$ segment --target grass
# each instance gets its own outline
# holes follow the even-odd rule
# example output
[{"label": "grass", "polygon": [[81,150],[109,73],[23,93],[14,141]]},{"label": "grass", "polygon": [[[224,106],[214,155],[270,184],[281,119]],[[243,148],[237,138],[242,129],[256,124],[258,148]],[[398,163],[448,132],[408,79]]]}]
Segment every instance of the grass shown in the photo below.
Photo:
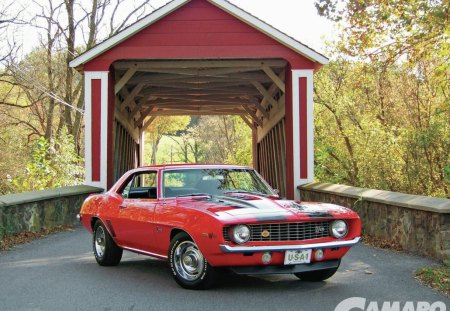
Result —
[{"label": "grass", "polygon": [[450,299],[450,266],[444,265],[440,266],[435,266],[422,268],[416,271],[416,277],[419,281],[428,286],[432,288],[437,290],[445,295]]},{"label": "grass", "polygon": [[63,226],[58,226],[50,229],[44,228],[39,231],[35,232],[22,232],[7,236],[3,237],[0,241],[0,251],[6,251],[18,245],[28,243],[36,239],[43,238],[51,234],[60,232],[65,231],[69,231],[73,230],[73,226],[67,225],[61,225]]}]

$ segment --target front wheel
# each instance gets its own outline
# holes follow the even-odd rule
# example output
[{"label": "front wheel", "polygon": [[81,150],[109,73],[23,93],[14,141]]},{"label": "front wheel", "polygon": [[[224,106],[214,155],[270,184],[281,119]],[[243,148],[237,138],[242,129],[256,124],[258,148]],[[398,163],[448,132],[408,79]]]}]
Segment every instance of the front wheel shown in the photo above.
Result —
[{"label": "front wheel", "polygon": [[202,254],[193,240],[185,232],[180,232],[171,241],[169,252],[169,262],[172,273],[175,280],[181,287],[188,289],[205,289],[212,286],[214,277],[214,268],[210,266]]},{"label": "front wheel", "polygon": [[104,266],[114,266],[119,264],[121,260],[122,256],[123,250],[117,246],[109,234],[104,224],[99,220],[94,224],[93,239],[93,249],[96,261],[99,265]]},{"label": "front wheel", "polygon": [[313,282],[317,282],[325,280],[333,276],[337,271],[339,267],[340,263],[340,260],[337,267],[328,269],[313,271],[304,272],[296,273],[294,275],[303,281]]}]

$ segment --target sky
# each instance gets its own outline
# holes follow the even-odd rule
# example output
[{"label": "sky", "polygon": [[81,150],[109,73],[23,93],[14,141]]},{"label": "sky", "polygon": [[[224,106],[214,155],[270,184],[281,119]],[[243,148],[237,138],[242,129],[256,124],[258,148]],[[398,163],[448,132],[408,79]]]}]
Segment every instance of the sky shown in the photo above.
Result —
[{"label": "sky", "polygon": [[314,0],[279,0],[275,1],[267,0],[229,0],[229,1],[285,33],[293,37],[299,41],[320,52],[324,52],[324,39],[330,40],[335,36],[334,23],[318,15],[314,4]]},{"label": "sky", "polygon": [[[288,35],[319,52],[324,53],[324,45],[325,39],[332,39],[336,32],[333,23],[325,18],[319,16],[314,6],[314,0],[229,0],[229,1]],[[16,33],[16,40],[19,39],[23,45],[23,54],[31,51],[34,46],[38,45],[38,40],[37,29],[22,29],[21,33]],[[32,0],[20,0],[16,2],[22,3],[22,7],[27,9],[28,14],[32,15],[36,14],[33,10],[31,5],[27,5]],[[168,2],[168,0],[148,0],[152,7],[157,8]],[[134,0],[127,0],[131,3]]]}]

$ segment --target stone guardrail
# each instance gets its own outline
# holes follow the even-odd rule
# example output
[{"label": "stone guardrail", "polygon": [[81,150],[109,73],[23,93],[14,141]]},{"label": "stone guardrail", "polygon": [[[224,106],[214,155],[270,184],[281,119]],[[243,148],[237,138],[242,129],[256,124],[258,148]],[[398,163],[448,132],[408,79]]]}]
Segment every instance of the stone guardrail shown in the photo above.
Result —
[{"label": "stone guardrail", "polygon": [[0,238],[16,233],[30,231],[38,231],[44,228],[49,229],[61,225],[70,225],[78,223],[76,217],[84,200],[89,194],[102,192],[104,189],[83,185],[78,186],[64,187],[50,190],[27,192],[0,196]]},{"label": "stone guardrail", "polygon": [[368,189],[325,183],[313,183],[299,186],[301,199],[305,201],[318,201],[336,204],[351,208],[358,213],[362,221],[363,234],[392,241],[401,246],[404,250],[423,255],[431,256],[443,260],[446,264],[450,264],[450,200],[438,198],[404,194],[395,192]]}]

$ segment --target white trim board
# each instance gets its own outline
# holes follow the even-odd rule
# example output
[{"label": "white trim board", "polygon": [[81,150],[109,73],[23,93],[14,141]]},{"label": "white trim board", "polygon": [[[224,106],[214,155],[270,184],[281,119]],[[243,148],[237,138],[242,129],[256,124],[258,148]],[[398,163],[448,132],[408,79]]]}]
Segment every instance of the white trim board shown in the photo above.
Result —
[{"label": "white trim board", "polygon": [[[94,72],[85,72],[85,132],[85,180],[86,184],[107,189],[107,163],[108,155],[107,151],[108,143],[108,79],[109,71],[96,71]],[[100,181],[96,182],[92,181],[92,100],[92,80],[96,79],[101,80],[100,101],[101,105],[100,136],[101,140],[100,151]]]},{"label": "white trim board", "polygon": [[[300,199],[300,194],[297,188],[297,186],[308,183],[313,182],[314,178],[314,113],[313,90],[313,70],[292,70],[292,103],[293,139],[293,163],[295,195],[295,199]],[[302,78],[307,78],[307,133],[307,155],[308,159],[307,164],[308,169],[307,174],[308,178],[304,179],[300,178],[300,137],[299,126],[300,122],[299,118],[300,100],[300,92],[299,79]]]},{"label": "white trim board", "polygon": [[[324,65],[328,63],[329,59],[298,41],[290,37],[272,26],[266,23],[231,3],[225,0],[205,0],[210,3],[234,16],[254,28],[257,29],[270,37],[301,55],[313,61]],[[122,31],[99,44],[77,57],[69,63],[69,67],[77,67],[84,64],[112,48],[135,34],[141,30],[147,27],[189,2],[191,0],[174,0],[126,28]]]}]

